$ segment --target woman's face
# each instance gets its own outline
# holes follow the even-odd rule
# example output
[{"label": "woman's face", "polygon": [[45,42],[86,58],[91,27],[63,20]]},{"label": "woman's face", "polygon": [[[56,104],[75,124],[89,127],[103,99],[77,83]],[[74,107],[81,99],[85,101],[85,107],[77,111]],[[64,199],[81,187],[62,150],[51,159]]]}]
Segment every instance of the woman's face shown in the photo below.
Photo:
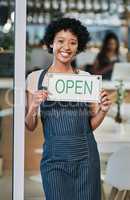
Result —
[{"label": "woman's face", "polygon": [[68,30],[67,31],[61,30],[61,31],[57,33],[54,39],[53,43],[51,47],[53,48],[54,59],[57,61],[62,62],[60,63],[66,64],[71,62],[73,58],[76,54],[78,46],[78,40],[76,36]]},{"label": "woman's face", "polygon": [[107,44],[107,48],[109,51],[113,50],[111,51],[115,51],[117,47],[117,43],[115,39],[109,39]]}]

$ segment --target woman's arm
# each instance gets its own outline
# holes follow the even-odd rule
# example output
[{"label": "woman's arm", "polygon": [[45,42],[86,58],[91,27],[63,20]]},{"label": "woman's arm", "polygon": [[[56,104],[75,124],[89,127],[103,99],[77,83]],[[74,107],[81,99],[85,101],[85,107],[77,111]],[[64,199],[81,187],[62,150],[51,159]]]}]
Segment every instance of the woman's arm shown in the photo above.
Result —
[{"label": "woman's arm", "polygon": [[33,94],[29,92],[26,93],[27,100],[26,109],[25,124],[28,129],[28,130],[32,131],[36,128],[38,120],[38,117],[37,117],[39,105],[41,104],[41,102],[46,100],[48,95],[47,91],[44,91],[40,90],[35,92],[33,93],[35,94]]},{"label": "woman's arm", "polygon": [[98,105],[96,105],[92,104],[91,107],[91,116],[92,114],[90,121],[92,129],[94,130],[101,124],[109,109],[111,105],[111,101],[109,96],[107,92],[103,90],[101,93],[101,103]]}]

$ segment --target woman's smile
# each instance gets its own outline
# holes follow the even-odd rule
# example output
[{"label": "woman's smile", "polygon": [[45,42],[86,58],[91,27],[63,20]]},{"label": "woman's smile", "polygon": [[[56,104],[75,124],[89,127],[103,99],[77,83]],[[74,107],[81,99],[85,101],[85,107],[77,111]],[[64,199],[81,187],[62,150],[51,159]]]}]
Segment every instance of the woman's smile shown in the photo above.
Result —
[{"label": "woman's smile", "polygon": [[60,52],[61,55],[66,58],[71,55],[69,54],[71,53],[66,52],[62,52],[64,51]]}]

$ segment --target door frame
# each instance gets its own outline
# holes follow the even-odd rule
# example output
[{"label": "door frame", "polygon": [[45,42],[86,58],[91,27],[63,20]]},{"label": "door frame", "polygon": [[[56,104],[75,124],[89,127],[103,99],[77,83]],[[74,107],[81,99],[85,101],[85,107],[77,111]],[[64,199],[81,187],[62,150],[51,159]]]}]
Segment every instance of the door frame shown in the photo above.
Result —
[{"label": "door frame", "polygon": [[15,200],[24,200],[24,143],[25,139],[24,135],[25,131],[24,119],[25,115],[25,84],[26,54],[26,0],[15,0],[15,52],[15,59],[14,80],[14,119],[13,123],[14,123],[13,131],[14,135],[13,142],[13,190],[12,199]]}]

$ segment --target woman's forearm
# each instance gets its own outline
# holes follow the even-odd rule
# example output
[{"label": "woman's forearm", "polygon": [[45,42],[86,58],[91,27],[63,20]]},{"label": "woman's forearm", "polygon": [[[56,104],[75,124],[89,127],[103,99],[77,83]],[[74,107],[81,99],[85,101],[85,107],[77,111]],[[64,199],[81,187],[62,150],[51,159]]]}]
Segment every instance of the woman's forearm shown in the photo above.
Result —
[{"label": "woman's forearm", "polygon": [[96,114],[96,115],[92,117],[90,121],[92,129],[94,130],[99,127],[99,126],[102,122],[107,113],[108,112],[105,112],[100,109]]},{"label": "woman's forearm", "polygon": [[37,113],[37,111],[30,109],[27,113],[25,119],[25,124],[28,130],[32,131],[36,128],[38,120]]}]

